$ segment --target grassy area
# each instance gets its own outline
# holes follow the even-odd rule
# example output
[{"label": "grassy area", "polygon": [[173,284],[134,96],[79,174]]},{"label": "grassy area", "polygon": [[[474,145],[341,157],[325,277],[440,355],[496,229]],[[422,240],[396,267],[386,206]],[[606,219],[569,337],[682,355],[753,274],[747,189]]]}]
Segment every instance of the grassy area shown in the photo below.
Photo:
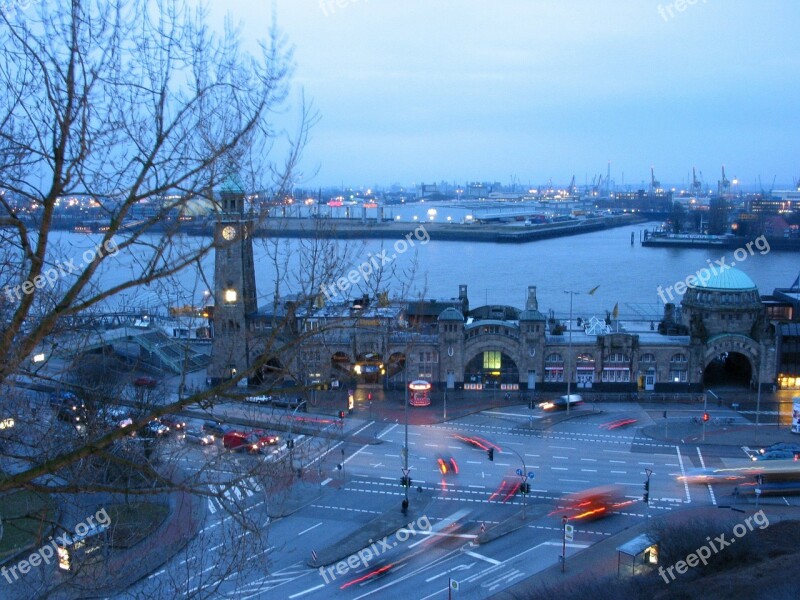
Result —
[{"label": "grassy area", "polygon": [[56,508],[55,503],[50,496],[26,490],[20,490],[0,496],[0,519],[2,519],[2,537],[0,537],[0,562],[26,548],[33,548],[38,547],[49,532],[55,517]]},{"label": "grassy area", "polygon": [[144,502],[112,505],[106,509],[111,521],[110,528],[111,532],[111,546],[115,548],[130,548],[151,534],[163,523],[170,511],[167,505]]}]

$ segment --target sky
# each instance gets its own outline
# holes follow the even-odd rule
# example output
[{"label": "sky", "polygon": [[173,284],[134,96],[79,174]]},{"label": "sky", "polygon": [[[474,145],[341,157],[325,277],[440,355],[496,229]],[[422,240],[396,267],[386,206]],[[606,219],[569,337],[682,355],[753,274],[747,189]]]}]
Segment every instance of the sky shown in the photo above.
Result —
[{"label": "sky", "polygon": [[311,99],[320,117],[311,134],[302,165],[302,184],[360,186],[478,181],[540,185],[549,181],[566,185],[574,174],[579,186],[610,169],[616,185],[635,186],[649,180],[651,165],[662,184],[684,185],[694,165],[706,183],[715,187],[723,164],[729,179],[738,178],[744,187],[770,187],[775,176],[777,188],[789,186],[800,176],[800,34],[800,3],[795,0],[363,0],[227,0],[211,6],[211,18],[220,22],[227,11],[249,42],[265,36],[274,17],[294,48],[293,98]]}]

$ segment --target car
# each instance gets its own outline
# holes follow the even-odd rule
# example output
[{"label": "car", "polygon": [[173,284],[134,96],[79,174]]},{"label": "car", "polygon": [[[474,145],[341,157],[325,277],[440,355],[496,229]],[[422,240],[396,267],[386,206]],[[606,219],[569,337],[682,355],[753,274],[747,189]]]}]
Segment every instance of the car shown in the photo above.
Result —
[{"label": "car", "polygon": [[196,428],[184,429],[184,440],[188,443],[192,443],[202,445],[213,445],[215,442],[215,438],[212,434],[205,433],[201,430]]},{"label": "car", "polygon": [[562,410],[566,410],[568,406],[577,406],[583,404],[583,397],[577,394],[570,394],[569,396],[565,395],[553,400],[541,403],[537,406],[545,411]]},{"label": "car", "polygon": [[107,405],[100,408],[97,413],[97,418],[98,422],[104,423],[109,426],[116,427],[123,427],[132,423],[130,412],[125,408],[118,406],[109,406]]},{"label": "car", "polygon": [[223,446],[227,449],[235,451],[245,451],[255,453],[265,451],[267,447],[277,444],[280,438],[276,435],[268,434],[262,431],[243,432],[239,431],[230,431],[223,436]]},{"label": "car", "polygon": [[78,399],[74,394],[68,392],[58,396],[55,404],[51,396],[51,403],[56,409],[56,414],[58,419],[64,421],[74,424],[85,424],[87,420],[87,412],[85,404],[82,400]]},{"label": "car", "polygon": [[765,454],[756,454],[751,457],[753,461],[782,460],[798,460],[799,453],[794,452],[787,450],[774,450],[763,453]]},{"label": "car", "polygon": [[437,457],[437,465],[439,470],[442,475],[455,475],[459,473],[459,469],[457,463],[453,457]]},{"label": "car", "polygon": [[223,437],[229,432],[228,428],[224,427],[221,423],[214,421],[205,421],[202,426],[203,433],[211,434],[216,437]]},{"label": "car", "polygon": [[268,395],[260,395],[258,396],[246,396],[244,399],[245,402],[255,404],[267,404],[272,403],[273,397]]},{"label": "car", "polygon": [[307,412],[307,403],[300,397],[295,397],[281,396],[279,397],[274,397],[270,400],[272,405],[278,407],[286,408],[291,410],[298,409],[302,412]]},{"label": "car", "polygon": [[169,433],[170,429],[157,420],[153,419],[139,431],[141,436],[147,438],[156,438],[165,436]]},{"label": "car", "polygon": [[186,427],[186,422],[179,417],[174,415],[164,415],[158,419],[165,426],[169,427],[170,431],[177,432],[184,430]]},{"label": "car", "polygon": [[762,448],[759,450],[759,454],[763,455],[768,452],[775,451],[788,451],[796,453],[800,453],[800,444],[792,443],[779,442],[771,445],[765,448]]},{"label": "car", "polygon": [[159,384],[158,380],[148,376],[142,376],[135,379],[133,383],[135,387],[155,388]]}]

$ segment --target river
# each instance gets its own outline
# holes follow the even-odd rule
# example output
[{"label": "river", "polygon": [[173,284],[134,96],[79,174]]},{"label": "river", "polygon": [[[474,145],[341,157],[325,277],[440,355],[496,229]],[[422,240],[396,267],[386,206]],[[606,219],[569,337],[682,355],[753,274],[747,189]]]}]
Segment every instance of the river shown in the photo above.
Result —
[{"label": "river", "polygon": [[[733,250],[682,248],[642,248],[638,241],[641,230],[659,225],[650,223],[522,244],[505,244],[428,241],[419,224],[409,222],[410,240],[406,249],[401,241],[377,240],[346,242],[347,260],[336,259],[345,274],[385,250],[384,257],[393,259],[384,268],[394,267],[393,290],[411,290],[411,297],[448,298],[457,296],[459,284],[467,284],[472,307],[488,303],[524,306],[527,286],[536,285],[541,312],[553,309],[561,316],[569,311],[569,296],[563,293],[568,289],[579,293],[574,296],[574,313],[602,317],[618,303],[620,319],[645,315],[650,318],[661,313],[663,306],[657,287],[666,288],[723,258],[726,264],[734,263],[756,283],[762,295],[770,294],[775,287],[788,287],[797,276],[800,263],[795,252],[768,251],[762,244],[743,260],[736,262]],[[270,258],[278,245],[287,281],[282,287],[286,292],[297,291],[297,280],[304,280],[304,250],[311,242],[297,239],[275,241],[256,239],[254,243],[257,285],[260,305],[270,303],[277,271]],[[195,267],[183,272],[172,281],[119,295],[118,301],[126,306],[151,307],[181,304],[200,304],[208,287]],[[137,268],[132,256],[121,254],[110,258],[100,277],[100,286],[107,287],[125,281]],[[57,231],[56,236],[67,255],[76,256],[99,241],[99,236]],[[207,281],[213,281],[213,257],[208,257],[201,264]],[[189,246],[199,239],[183,237],[180,243]],[[326,256],[334,255],[333,245],[323,249]],[[324,242],[337,245],[343,252],[345,242]],[[599,285],[593,296],[587,293]],[[631,233],[636,237],[631,246]]]}]

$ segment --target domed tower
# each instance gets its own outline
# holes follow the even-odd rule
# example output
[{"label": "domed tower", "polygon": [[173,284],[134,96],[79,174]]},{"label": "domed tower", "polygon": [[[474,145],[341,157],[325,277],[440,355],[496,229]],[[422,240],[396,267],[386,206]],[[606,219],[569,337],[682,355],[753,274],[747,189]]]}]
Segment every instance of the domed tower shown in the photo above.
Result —
[{"label": "domed tower", "polygon": [[439,344],[440,368],[448,389],[453,389],[457,383],[463,383],[463,371],[464,325],[465,319],[463,314],[454,307],[448,307],[438,316]]},{"label": "domed tower", "polygon": [[760,319],[763,312],[763,308],[757,287],[747,274],[734,268],[728,268],[718,272],[706,281],[698,280],[695,286],[688,288],[682,300],[683,323],[689,328],[690,334],[704,340],[722,334],[738,334],[750,336],[754,326]]}]

